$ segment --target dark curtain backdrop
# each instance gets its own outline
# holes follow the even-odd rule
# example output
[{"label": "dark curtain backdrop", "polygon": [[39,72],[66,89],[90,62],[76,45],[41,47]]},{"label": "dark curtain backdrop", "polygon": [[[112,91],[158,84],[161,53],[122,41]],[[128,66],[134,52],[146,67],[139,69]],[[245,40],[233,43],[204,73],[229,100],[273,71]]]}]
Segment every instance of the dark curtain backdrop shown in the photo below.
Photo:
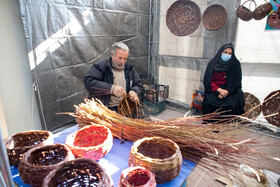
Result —
[{"label": "dark curtain backdrop", "polygon": [[30,65],[33,77],[35,91],[39,108],[43,128],[51,130],[68,123],[73,122],[74,118],[68,115],[58,114],[56,113],[70,112],[74,112],[74,106],[82,102],[87,95],[82,79],[94,62],[95,63],[103,59],[109,58],[109,48],[115,41],[124,41],[129,47],[131,51],[128,61],[134,65],[139,74],[147,74],[149,33],[149,16],[150,0],[85,0],[81,1],[69,0],[20,0],[21,9],[29,55]]}]

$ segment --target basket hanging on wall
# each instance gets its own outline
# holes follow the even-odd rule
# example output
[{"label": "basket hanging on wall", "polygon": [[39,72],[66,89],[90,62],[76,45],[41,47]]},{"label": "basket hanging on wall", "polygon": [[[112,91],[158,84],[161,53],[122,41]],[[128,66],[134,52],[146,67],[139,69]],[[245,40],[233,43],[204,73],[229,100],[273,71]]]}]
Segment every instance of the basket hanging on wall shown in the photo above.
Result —
[{"label": "basket hanging on wall", "polygon": [[166,15],[166,23],[168,28],[174,35],[179,36],[185,36],[190,34],[194,32],[198,27],[201,21],[201,16],[200,9],[198,5],[192,1],[186,0],[178,0],[173,3],[168,9]]},{"label": "basket hanging on wall", "polygon": [[[244,21],[249,21],[253,19],[253,11],[250,10],[251,6],[251,5],[253,2],[255,6],[254,10],[257,6],[254,0],[248,0],[246,1],[236,9],[236,13],[237,17]],[[244,6],[246,3],[250,3],[248,8]]]},{"label": "basket hanging on wall", "polygon": [[213,4],[206,8],[206,9],[203,14],[202,19],[204,27],[208,30],[212,31],[217,30],[223,26],[226,23],[228,16],[226,9],[221,5],[219,4]]},{"label": "basket hanging on wall", "polygon": [[264,18],[272,11],[273,7],[270,3],[267,2],[267,3],[261,5],[256,8],[253,12],[253,18],[256,20],[260,20]]}]

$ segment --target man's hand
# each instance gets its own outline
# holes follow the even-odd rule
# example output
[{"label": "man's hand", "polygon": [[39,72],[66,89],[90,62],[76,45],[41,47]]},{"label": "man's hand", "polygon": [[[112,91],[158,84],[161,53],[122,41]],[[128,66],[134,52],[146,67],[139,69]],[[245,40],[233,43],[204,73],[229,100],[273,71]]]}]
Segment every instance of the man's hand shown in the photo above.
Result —
[{"label": "man's hand", "polygon": [[126,93],[124,89],[123,88],[123,87],[115,85],[114,86],[112,91],[112,95],[113,94],[118,97],[126,96]]},{"label": "man's hand", "polygon": [[130,100],[136,103],[139,102],[139,99],[137,94],[133,91],[129,91],[128,95]]}]

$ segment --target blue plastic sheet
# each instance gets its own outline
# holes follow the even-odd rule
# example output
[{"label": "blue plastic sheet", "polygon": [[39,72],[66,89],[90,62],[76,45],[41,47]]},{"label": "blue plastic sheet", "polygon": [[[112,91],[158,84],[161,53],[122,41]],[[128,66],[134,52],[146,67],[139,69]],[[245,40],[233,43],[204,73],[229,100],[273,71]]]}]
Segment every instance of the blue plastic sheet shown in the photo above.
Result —
[{"label": "blue plastic sheet", "polygon": [[[113,142],[113,146],[108,154],[98,161],[101,166],[105,169],[107,174],[111,176],[114,183],[114,187],[117,187],[119,182],[119,178],[123,170],[129,167],[128,164],[128,160],[131,147],[134,143],[130,141],[121,142],[123,141],[117,138],[114,138]],[[178,187],[183,186],[188,176],[195,166],[195,163],[184,159],[183,161],[183,165],[179,174],[175,179],[167,183],[162,184],[158,184],[157,187]],[[66,139],[67,135],[73,132],[78,129],[78,126],[74,126],[55,134],[54,143],[60,143],[64,144]],[[15,182],[21,187],[30,187],[30,185],[23,183],[18,173],[17,167],[11,167],[12,171],[12,175]]]}]

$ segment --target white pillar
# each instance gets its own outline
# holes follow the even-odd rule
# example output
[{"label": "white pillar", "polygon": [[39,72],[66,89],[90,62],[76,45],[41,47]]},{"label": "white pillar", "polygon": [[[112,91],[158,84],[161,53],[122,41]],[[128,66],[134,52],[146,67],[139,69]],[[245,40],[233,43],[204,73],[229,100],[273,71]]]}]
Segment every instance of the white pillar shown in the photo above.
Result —
[{"label": "white pillar", "polygon": [[28,54],[20,10],[20,5],[18,0],[0,0],[0,67],[0,97],[3,107],[3,111],[9,135],[14,133],[32,129],[42,129],[35,98],[33,90],[33,84],[30,67],[29,65]]}]

